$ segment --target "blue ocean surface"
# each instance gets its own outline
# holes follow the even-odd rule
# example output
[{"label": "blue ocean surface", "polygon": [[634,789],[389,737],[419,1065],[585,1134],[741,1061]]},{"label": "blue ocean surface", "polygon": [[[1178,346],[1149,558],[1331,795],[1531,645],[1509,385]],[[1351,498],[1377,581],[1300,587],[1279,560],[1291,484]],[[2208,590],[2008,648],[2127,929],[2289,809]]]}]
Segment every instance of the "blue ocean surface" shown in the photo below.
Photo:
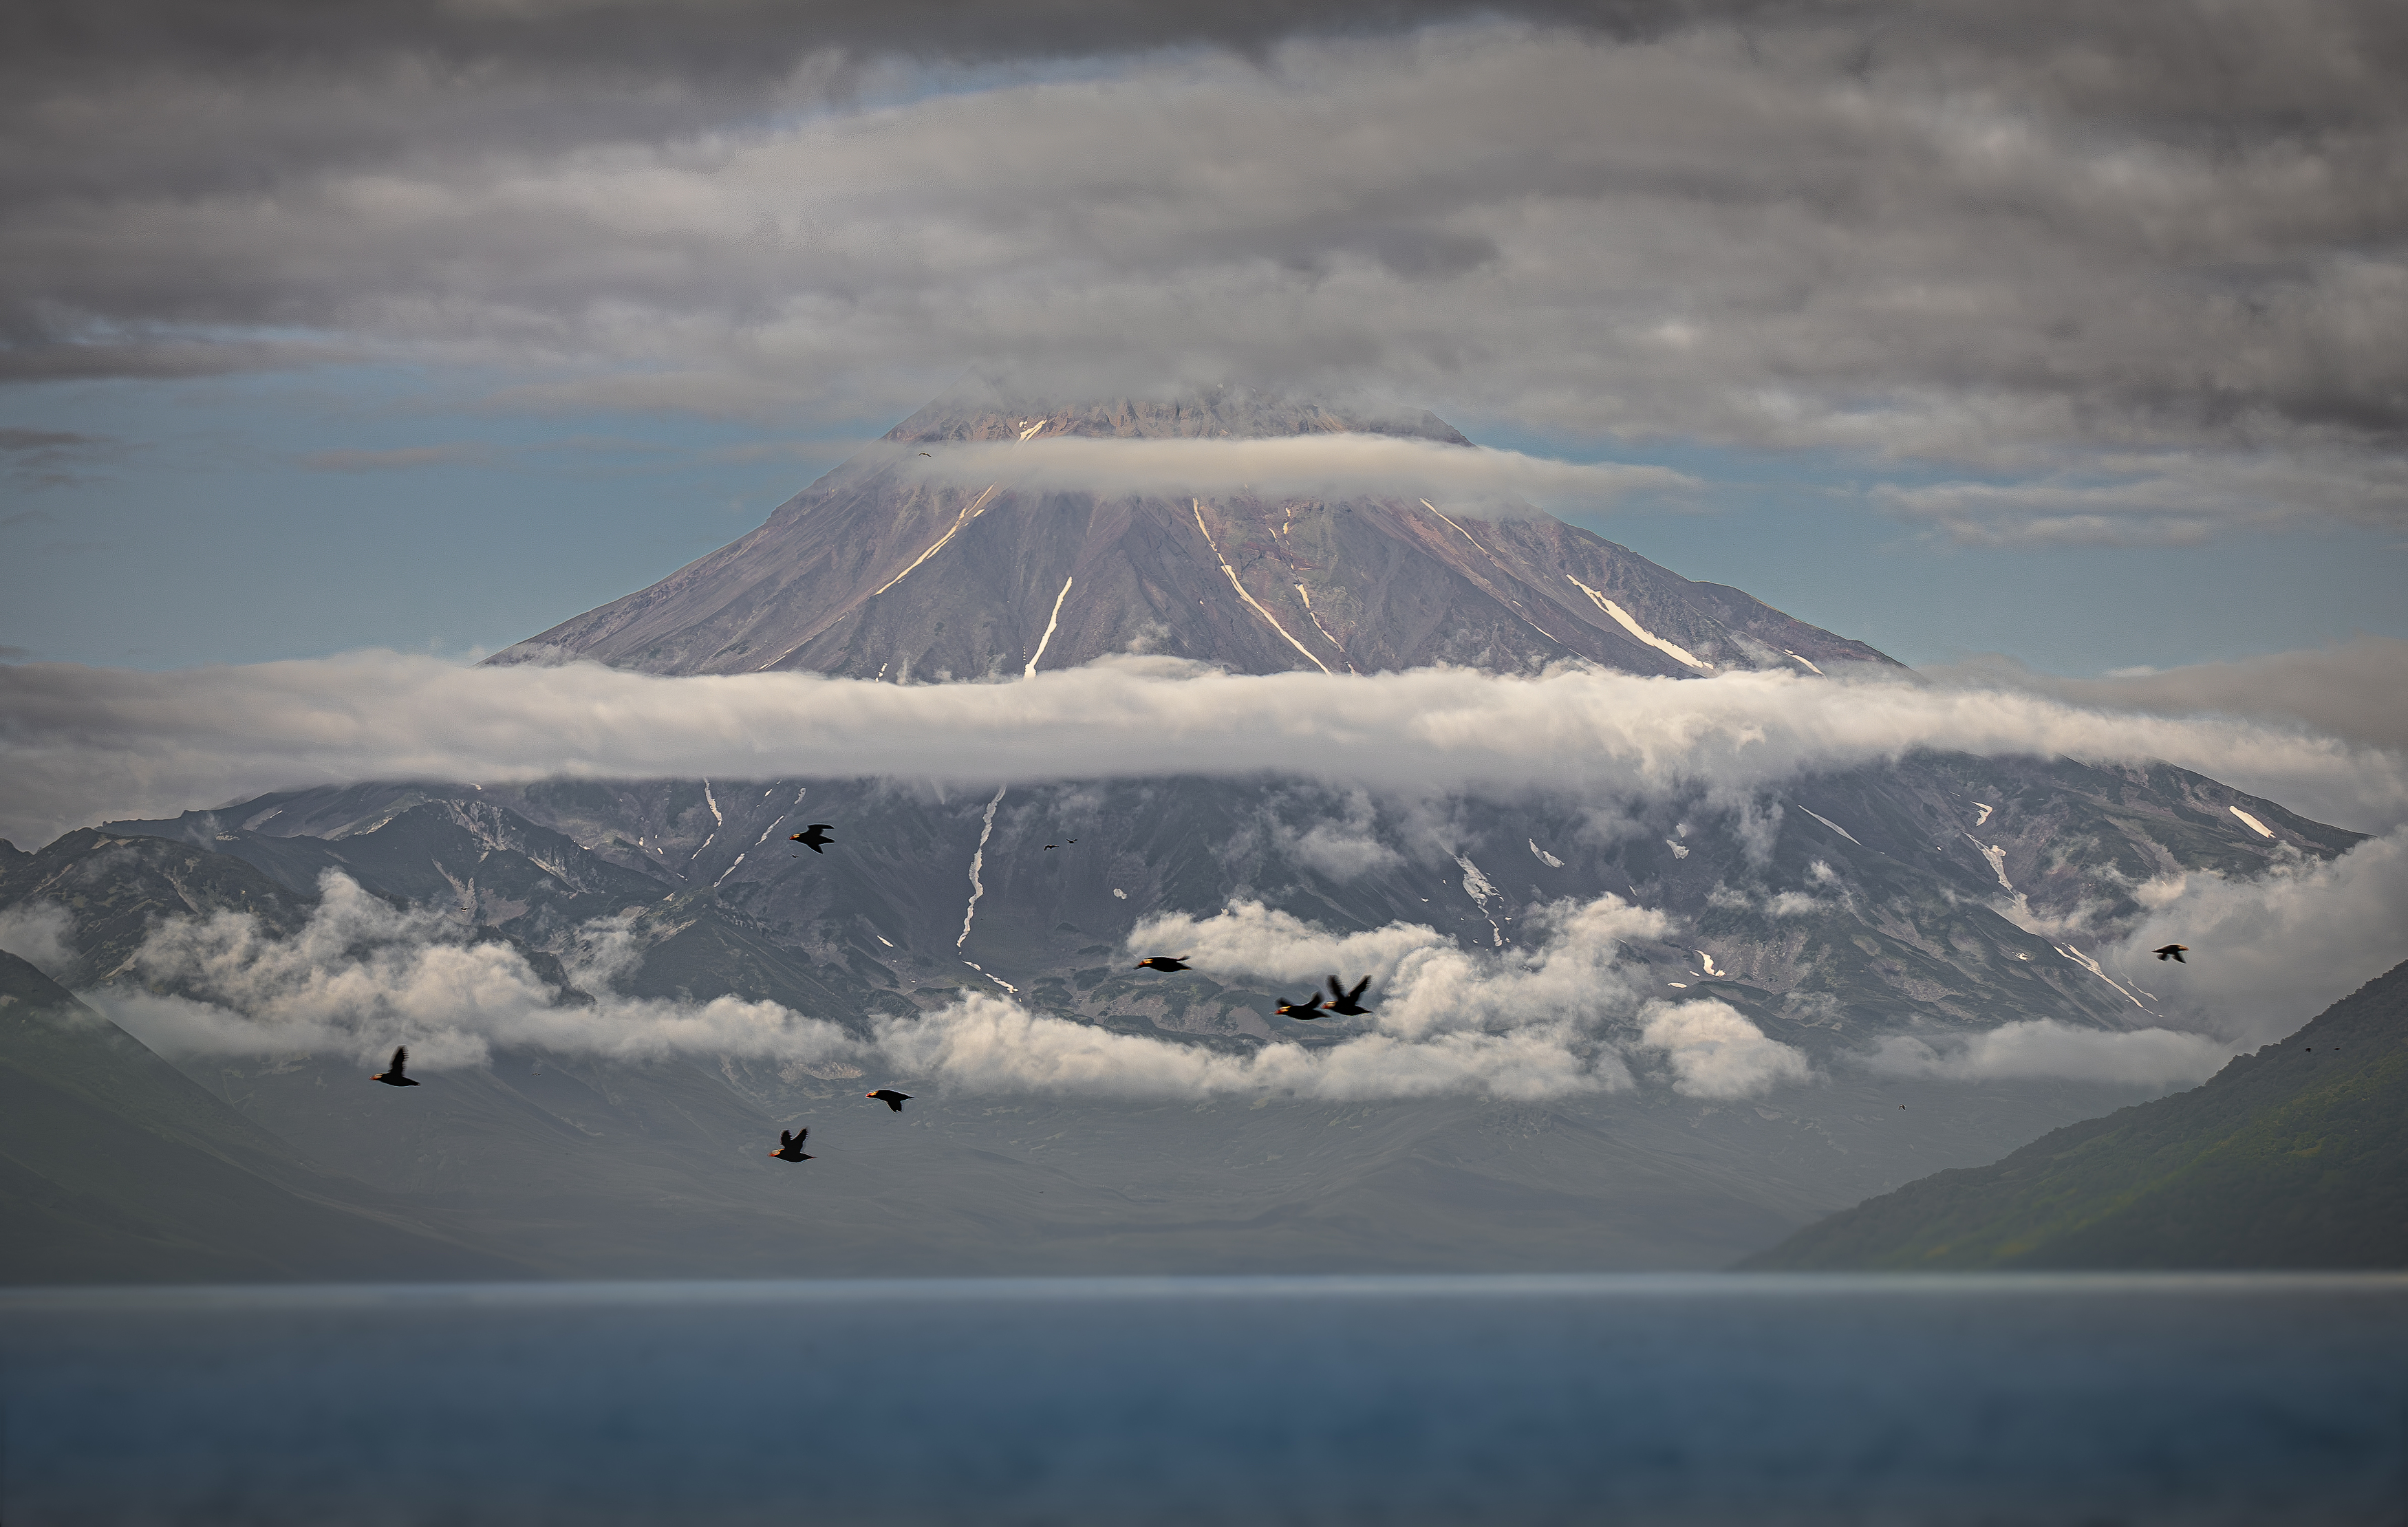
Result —
[{"label": "blue ocean surface", "polygon": [[0,1295],[0,1522],[76,1523],[2370,1523],[2408,1521],[2408,1277],[2390,1276],[2043,1275],[1952,1277],[1705,1275],[1682,1277],[1159,1278],[12,1291]]}]

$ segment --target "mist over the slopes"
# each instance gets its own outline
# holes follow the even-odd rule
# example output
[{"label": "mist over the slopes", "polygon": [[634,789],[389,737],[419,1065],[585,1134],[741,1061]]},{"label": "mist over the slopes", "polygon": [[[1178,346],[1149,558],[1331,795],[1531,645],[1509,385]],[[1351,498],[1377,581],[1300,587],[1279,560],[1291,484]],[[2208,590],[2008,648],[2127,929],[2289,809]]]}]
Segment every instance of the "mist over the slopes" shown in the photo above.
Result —
[{"label": "mist over the slopes", "polygon": [[[1095,0],[1044,8],[410,3],[310,7],[35,1],[0,21],[1,372],[22,378],[178,376],[343,360],[466,367],[465,401],[868,421],[905,413],[967,363],[1017,357],[1115,393],[1151,367],[1309,386],[1364,381],[1460,417],[1512,418],[1578,433],[1846,450],[1957,463],[1961,481],[1899,484],[1884,499],[1900,514],[1971,542],[2178,541],[2289,520],[2401,524],[2408,226],[2408,19],[2384,0],[2250,0],[2218,7],[1501,4],[1454,25],[1449,4],[1144,7]],[[1073,69],[981,64],[1121,54]]]},{"label": "mist over the slopes", "polygon": [[29,845],[109,817],[163,816],[275,789],[383,778],[513,783],[545,778],[888,776],[974,784],[1140,776],[1286,774],[1405,793],[1552,788],[1625,798],[1701,791],[1733,807],[1801,771],[1846,767],[1924,749],[2106,761],[2164,759],[2344,826],[2375,831],[2408,819],[2408,765],[2398,753],[2257,721],[2129,713],[2076,706],[2017,690],[1944,687],[1873,672],[1841,680],[1738,672],[1676,681],[1567,666],[1529,678],[1442,668],[1370,676],[1232,675],[1166,658],[1120,658],[1009,682],[902,686],[801,674],[662,678],[585,664],[466,668],[427,658],[372,652],[337,659],[153,673],[64,664],[0,665],[0,835]]},{"label": "mist over the slopes", "polygon": [[2044,694],[2071,704],[2165,715],[2225,715],[2299,725],[2329,736],[2398,752],[2408,752],[2408,640],[2363,635],[2329,648],[2273,653],[2239,660],[2079,679],[2036,672],[2010,658],[1985,657],[1921,671],[1938,681],[1971,688],[2006,687]]},{"label": "mist over the slopes", "polygon": [[[1621,939],[1660,937],[1667,918],[1612,898],[1541,910],[1526,949],[1464,952],[1426,928],[1398,925],[1369,936],[1409,950],[1382,969],[1396,990],[1369,1018],[1328,1020],[1342,1035],[1331,1045],[1271,1044],[1246,1055],[1111,1031],[975,992],[925,1016],[877,1016],[866,1034],[843,1026],[853,1015],[800,1015],[773,1003],[722,997],[707,1003],[624,997],[612,983],[638,958],[625,921],[607,919],[582,927],[563,968],[592,1002],[579,1003],[546,985],[510,945],[475,942],[441,913],[393,907],[330,870],[305,927],[281,938],[239,911],[164,920],[131,961],[137,978],[179,995],[120,984],[87,995],[114,1020],[163,1053],[330,1053],[380,1063],[396,1043],[410,1047],[413,1065],[426,1072],[486,1063],[495,1046],[635,1060],[681,1052],[754,1057],[803,1066],[873,1068],[912,1086],[1098,1096],[1182,1096],[1272,1092],[1329,1100],[1397,1098],[1470,1091],[1523,1100],[1632,1087],[1625,1056],[1669,1070],[1677,1091],[1701,1097],[1739,1097],[1810,1075],[1804,1058],[1719,1002],[1645,1003],[1614,967]],[[1256,928],[1256,946],[1330,947],[1326,932],[1293,919],[1271,924],[1253,906],[1232,914]]]},{"label": "mist over the slopes", "polygon": [[1347,432],[1261,439],[1116,439],[1078,436],[1038,437],[1024,443],[944,443],[923,450],[919,442],[873,445],[848,461],[848,470],[895,469],[909,478],[973,489],[998,482],[1022,491],[1086,492],[1104,497],[1250,493],[1265,496],[1363,497],[1435,495],[1448,504],[1470,502],[1490,512],[1528,512],[1527,504],[1585,506],[1607,504],[1637,492],[1675,492],[1698,486],[1695,479],[1668,468],[1613,464],[1575,464],[1505,450]]},{"label": "mist over the slopes", "polygon": [[[589,1003],[549,987],[509,944],[472,941],[456,919],[392,906],[330,871],[305,927],[281,938],[243,912],[166,920],[150,932],[131,964],[134,977],[177,994],[120,984],[84,994],[97,1007],[163,1053],[342,1054],[367,1064],[403,1042],[424,1071],[486,1063],[496,1047],[638,1060],[680,1053],[747,1055],[827,1076],[876,1069],[886,1079],[973,1092],[1192,1097],[1256,1092],[1349,1101],[1470,1092],[1525,1100],[1660,1083],[1692,1098],[1738,1098],[1815,1078],[1813,1064],[1720,1001],[1649,998],[1617,966],[1621,943],[1682,934],[1676,918],[1612,897],[1531,908],[1523,948],[1466,949],[1419,923],[1342,933],[1243,900],[1210,917],[1158,916],[1131,930],[1130,953],[1177,949],[1222,979],[1262,978],[1298,996],[1333,970],[1373,980],[1369,1016],[1324,1021],[1332,1045],[1272,1044],[1247,1054],[1104,1029],[979,992],[920,1017],[797,1013],[770,1001],[635,999],[613,988],[640,954],[624,919],[601,920],[580,928],[562,963]],[[1971,1081],[2050,1077],[2153,1085],[2201,1080],[2231,1054],[2280,1037],[2397,960],[2408,917],[2408,834],[2393,834],[2326,864],[2300,864],[2246,883],[2194,875],[2150,888],[2151,920],[2120,945],[2094,951],[2113,968],[2144,975],[2162,1018],[2132,1031],[2104,1032],[2042,1020],[1944,1038],[1895,1036],[1833,1063],[1872,1072]],[[73,914],[45,906],[10,920],[4,947],[28,957],[64,948]],[[2146,950],[2172,937],[2192,944],[2195,964],[2155,968]]]}]

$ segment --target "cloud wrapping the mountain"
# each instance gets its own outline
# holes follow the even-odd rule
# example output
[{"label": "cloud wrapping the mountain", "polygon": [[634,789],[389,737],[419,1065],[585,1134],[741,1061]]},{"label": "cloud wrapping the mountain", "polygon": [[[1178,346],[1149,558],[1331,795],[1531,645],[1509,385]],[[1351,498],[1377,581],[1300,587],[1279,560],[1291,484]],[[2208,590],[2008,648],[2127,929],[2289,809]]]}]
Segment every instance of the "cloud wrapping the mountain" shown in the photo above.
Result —
[{"label": "cloud wrapping the mountain", "polygon": [[[2248,1047],[2280,1038],[2336,1000],[2408,957],[2408,831],[2396,831],[2365,842],[2333,861],[2294,860],[2253,879],[2233,879],[2199,872],[2169,878],[2148,888],[2147,913],[2119,947],[2091,951],[2117,979],[2144,990],[2161,1012]],[[2185,963],[2157,961],[2149,951],[2171,942],[2191,946]]]},{"label": "cloud wrapping the mountain", "polygon": [[2273,653],[2245,659],[2079,678],[2039,673],[2009,659],[1991,656],[1923,671],[1928,678],[1965,688],[2007,688],[2044,694],[2071,705],[2173,716],[2229,716],[2307,728],[2322,735],[2398,753],[2408,752],[2408,640],[2363,635],[2331,647]]},{"label": "cloud wrapping the mountain", "polygon": [[632,997],[611,991],[609,980],[630,958],[624,924],[598,924],[566,963],[570,977],[597,999],[590,1006],[566,1001],[507,942],[466,942],[456,925],[437,910],[395,908],[332,870],[321,878],[321,900],[299,933],[277,936],[250,914],[231,911],[165,920],[148,935],[133,960],[137,976],[175,994],[122,985],[85,994],[88,1001],[152,1048],[167,1052],[335,1053],[380,1063],[397,1043],[410,1046],[413,1066],[428,1070],[484,1063],[494,1046],[533,1046],[559,1051],[638,1059],[680,1051],[811,1060],[841,1059],[859,1050],[859,1041],[835,1023],[797,1015],[777,1004],[724,996],[702,1004]]},{"label": "cloud wrapping the mountain", "polygon": [[[624,920],[590,924],[564,964],[591,1004],[564,999],[507,942],[472,942],[440,912],[394,907],[331,870],[321,880],[322,900],[297,934],[280,937],[246,912],[166,920],[150,933],[133,961],[147,988],[117,984],[84,995],[109,1018],[163,1053],[334,1053],[380,1064],[396,1043],[409,1046],[413,1068],[427,1072],[484,1064],[497,1046],[637,1060],[677,1054],[751,1056],[808,1063],[875,1063],[900,1077],[970,1092],[1197,1097],[1237,1092],[1281,1092],[1328,1100],[1411,1097],[1470,1091],[1522,1100],[1629,1088],[1633,1083],[1616,1052],[1545,991],[1571,966],[1600,979],[1612,951],[1597,941],[1607,928],[1651,918],[1617,904],[1566,914],[1557,929],[1563,955],[1476,964],[1427,945],[1428,930],[1406,929],[1395,942],[1424,956],[1426,988],[1465,1006],[1454,1014],[1426,1010],[1315,1049],[1277,1042],[1242,1056],[1035,1013],[1016,1002],[972,992],[928,1015],[877,1018],[869,1039],[774,1003],[724,996],[702,1003],[624,996],[611,984],[641,953]],[[1593,981],[1587,1009],[1609,1007],[1620,986]],[[1535,992],[1542,1000],[1516,1012],[1513,997]]]},{"label": "cloud wrapping the mountain", "polygon": [[1870,1068],[1880,1074],[1973,1082],[2059,1077],[2157,1087],[2198,1083],[2217,1072],[2235,1051],[2235,1045],[2208,1035],[2158,1027],[2115,1032],[2079,1028],[2050,1020],[2015,1021],[1957,1040],[1930,1040],[1900,1035],[1883,1039],[1869,1058]]},{"label": "cloud wrapping the mountain", "polygon": [[923,457],[917,442],[872,447],[848,464],[867,469],[896,468],[907,478],[976,491],[996,482],[1019,491],[1094,493],[1098,496],[1226,495],[1244,492],[1266,497],[1424,497],[1511,512],[1518,502],[1566,507],[1609,503],[1636,492],[1679,492],[1698,486],[1689,476],[1657,466],[1571,463],[1499,450],[1363,433],[1332,433],[1257,439],[1037,437],[1025,442],[940,443]]},{"label": "cloud wrapping the mountain", "polygon": [[69,935],[74,922],[71,912],[56,903],[42,902],[0,908],[0,950],[17,956],[54,979],[62,978],[76,963]]},{"label": "cloud wrapping the mountain", "polygon": [[1621,1059],[1563,1024],[1537,1022],[1498,1032],[1460,1029],[1408,1039],[1379,1032],[1357,1034],[1323,1048],[1276,1042],[1239,1056],[1175,1041],[1118,1034],[1087,1023],[1035,1013],[1010,1000],[971,992],[952,1006],[918,1019],[880,1018],[875,1028],[880,1049],[898,1072],[971,1092],[1038,1092],[1117,1096],[1202,1097],[1219,1094],[1277,1092],[1326,1101],[1356,1101],[1470,1092],[1526,1102],[1583,1092],[1627,1091],[1633,1085]]},{"label": "cloud wrapping the mountain", "polygon": [[1427,926],[1393,922],[1375,930],[1341,935],[1257,902],[1240,901],[1209,919],[1168,913],[1139,922],[1126,940],[1131,952],[1176,951],[1210,975],[1261,978],[1290,987],[1316,990],[1333,974],[1350,986],[1368,978],[1373,985],[1364,1000],[1373,1010],[1361,1025],[1412,1041],[1456,1030],[1556,1023],[1591,1028],[1636,1010],[1637,999],[1614,964],[1625,941],[1661,941],[1674,930],[1669,915],[1608,895],[1581,906],[1568,901],[1528,909],[1519,945],[1511,949],[1468,949]]},{"label": "cloud wrapping the mountain", "polygon": [[0,762],[12,786],[0,804],[0,834],[33,842],[103,817],[156,816],[275,788],[369,779],[527,780],[543,778],[901,776],[975,784],[1152,775],[1280,773],[1404,793],[1544,787],[1621,798],[1707,791],[1734,809],[1802,772],[1889,760],[1917,749],[2109,760],[2161,758],[2361,830],[2408,820],[2408,767],[2399,754],[2261,721],[2119,712],[2063,703],[2017,690],[1923,685],[1896,676],[1837,682],[1763,672],[1673,681],[1571,667],[1526,678],[1447,669],[1369,676],[1227,675],[1161,658],[1122,658],[1005,684],[902,686],[791,674],[662,678],[595,666],[465,668],[432,659],[373,652],[340,659],[150,673],[61,664],[0,665]]},{"label": "cloud wrapping the mountain", "polygon": [[1720,1000],[1705,999],[1676,1004],[1651,1002],[1644,1015],[1640,1037],[1643,1046],[1661,1052],[1673,1076],[1673,1089],[1684,1095],[1714,1100],[1729,1100],[1758,1094],[1784,1083],[1802,1083],[1812,1077],[1812,1066],[1803,1051],[1768,1037],[1748,1019]]}]

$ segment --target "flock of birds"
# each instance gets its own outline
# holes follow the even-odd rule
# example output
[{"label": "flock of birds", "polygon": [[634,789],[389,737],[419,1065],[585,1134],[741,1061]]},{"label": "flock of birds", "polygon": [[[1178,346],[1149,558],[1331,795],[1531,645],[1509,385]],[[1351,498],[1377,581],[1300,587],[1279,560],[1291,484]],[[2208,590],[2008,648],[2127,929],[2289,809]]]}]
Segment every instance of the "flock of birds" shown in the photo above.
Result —
[{"label": "flock of birds", "polygon": [[[1328,977],[1329,1000],[1325,1009],[1319,992],[1293,1003],[1280,1003],[1276,1010],[1284,1017],[1311,1020],[1326,1013],[1354,1017],[1369,1011],[1358,1002],[1371,984],[1368,976],[1349,989],[1335,975]],[[791,1132],[781,1130],[779,1148],[768,1152],[769,1157],[794,1163],[815,1159],[802,1149],[810,1130],[807,1126]],[[406,1075],[408,1047],[402,1045],[395,1049],[386,1071],[371,1075],[370,1080],[397,1088],[422,1085]],[[821,853],[831,841],[832,823],[810,823],[801,832],[790,835],[790,840]],[[1157,955],[1139,961],[1136,968],[1172,973],[1193,969],[1186,957]],[[900,1113],[911,1095],[884,1087],[863,1095],[867,1099],[884,1103],[894,1113]],[[1064,841],[1076,844],[1075,837]]]},{"label": "flock of birds", "polygon": [[[1294,1002],[1279,1002],[1275,1009],[1279,1015],[1299,1020],[1312,1020],[1326,1015],[1360,1016],[1370,1010],[1359,1004],[1371,983],[1368,976],[1349,989],[1336,974],[1326,978],[1327,1000],[1317,991]],[[810,1130],[805,1127],[791,1132],[780,1131],[780,1148],[767,1153],[774,1159],[796,1163],[815,1159],[801,1149]],[[371,1076],[371,1080],[396,1087],[421,1085],[405,1075],[408,1051],[406,1046],[396,1048],[387,1071]],[[833,823],[812,823],[789,838],[820,853],[830,841]],[[1168,974],[1193,970],[1188,957],[1155,955],[1138,961],[1136,967]],[[884,1103],[897,1114],[910,1095],[888,1088],[863,1094],[866,1098]],[[2185,956],[2189,947],[2175,942],[2152,950],[2158,962],[2187,963]],[[1058,845],[1048,843],[1044,847],[1050,850]]]}]

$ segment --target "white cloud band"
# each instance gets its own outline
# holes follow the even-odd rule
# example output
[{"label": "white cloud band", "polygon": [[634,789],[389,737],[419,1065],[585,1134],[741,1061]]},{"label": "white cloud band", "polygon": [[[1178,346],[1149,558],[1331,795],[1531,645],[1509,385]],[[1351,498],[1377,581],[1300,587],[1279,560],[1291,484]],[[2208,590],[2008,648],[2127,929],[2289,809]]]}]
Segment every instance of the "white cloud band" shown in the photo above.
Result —
[{"label": "white cloud band", "polygon": [[432,659],[367,652],[339,659],[152,673],[57,664],[0,665],[0,833],[27,843],[109,816],[163,815],[265,790],[380,778],[519,782],[542,778],[892,776],[985,782],[1197,773],[1250,776],[1268,771],[1401,790],[1555,787],[1635,795],[1702,788],[1738,798],[1805,771],[1858,765],[1922,749],[2093,759],[2162,758],[2362,830],[2408,819],[2408,771],[2399,754],[2266,721],[2119,713],[2010,689],[1942,687],[1880,677],[1837,683],[1762,672],[1675,681],[1571,668],[1531,678],[1439,669],[1374,676],[1225,675],[1162,659],[1118,659],[1012,683],[904,687],[798,674],[666,678],[594,666],[466,668]]}]

